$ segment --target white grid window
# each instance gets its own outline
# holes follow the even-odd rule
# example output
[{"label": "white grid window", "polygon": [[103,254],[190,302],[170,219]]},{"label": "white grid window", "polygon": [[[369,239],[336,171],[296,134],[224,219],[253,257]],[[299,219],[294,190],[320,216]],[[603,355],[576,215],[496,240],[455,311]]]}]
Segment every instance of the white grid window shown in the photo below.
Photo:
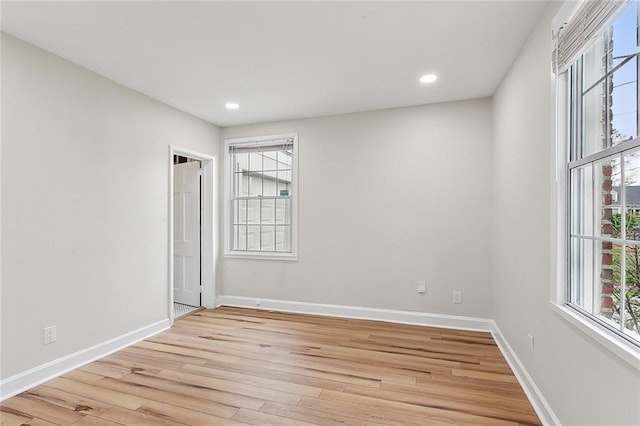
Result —
[{"label": "white grid window", "polygon": [[600,29],[595,37],[586,44],[577,60],[569,65],[561,77],[566,83],[568,104],[567,125],[568,133],[567,190],[568,230],[566,303],[570,307],[604,328],[640,347],[640,218],[635,207],[640,199],[640,141],[638,130],[640,126],[639,101],[640,45],[638,1],[632,1],[616,12],[611,24]]},{"label": "white grid window", "polygon": [[228,210],[227,255],[270,256],[295,257],[295,217],[297,136],[293,135],[278,137],[268,137],[233,139],[226,142],[228,171],[227,176]]}]

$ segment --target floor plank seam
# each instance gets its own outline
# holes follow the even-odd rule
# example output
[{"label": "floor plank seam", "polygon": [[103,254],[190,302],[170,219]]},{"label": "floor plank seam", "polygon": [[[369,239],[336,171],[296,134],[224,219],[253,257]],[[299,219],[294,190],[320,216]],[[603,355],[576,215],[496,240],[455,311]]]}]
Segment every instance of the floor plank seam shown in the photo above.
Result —
[{"label": "floor plank seam", "polygon": [[288,424],[419,425],[427,423],[436,425],[472,423],[493,424],[513,423],[539,425],[539,419],[489,333],[465,331],[369,321],[222,307],[214,310],[201,310],[176,321],[172,329],[75,370],[0,404],[0,411],[24,423],[31,419],[39,419],[44,424],[96,424],[135,424],[140,421],[149,424]]}]

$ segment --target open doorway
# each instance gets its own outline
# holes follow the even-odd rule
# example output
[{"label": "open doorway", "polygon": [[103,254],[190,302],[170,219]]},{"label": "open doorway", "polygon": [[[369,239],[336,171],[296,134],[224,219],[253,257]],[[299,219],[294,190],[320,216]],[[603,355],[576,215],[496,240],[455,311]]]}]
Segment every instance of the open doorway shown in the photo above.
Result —
[{"label": "open doorway", "polygon": [[185,156],[175,154],[173,158],[173,218],[174,222],[173,243],[173,257],[174,277],[173,288],[174,302],[173,307],[175,319],[201,309],[201,284],[202,280],[201,249],[201,227],[202,223],[201,206],[201,182],[202,178],[201,161]]},{"label": "open doorway", "polygon": [[177,148],[170,146],[169,213],[170,218],[169,235],[169,311],[171,320],[188,314],[203,307],[214,307],[214,302],[215,288],[213,267],[214,251],[214,183],[214,158],[206,155]]}]

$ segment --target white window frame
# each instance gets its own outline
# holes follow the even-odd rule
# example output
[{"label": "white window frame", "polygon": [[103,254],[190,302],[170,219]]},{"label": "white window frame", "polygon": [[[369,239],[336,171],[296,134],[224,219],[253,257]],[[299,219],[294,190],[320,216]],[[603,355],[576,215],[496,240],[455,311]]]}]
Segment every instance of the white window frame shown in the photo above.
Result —
[{"label": "white window frame", "polygon": [[[298,260],[298,144],[298,133],[293,133],[225,139],[224,144],[224,227],[224,257],[231,258],[273,260],[283,260],[294,261]],[[289,139],[293,141],[292,160],[291,211],[291,252],[270,252],[235,250],[231,248],[232,208],[231,200],[232,196],[232,176],[233,168],[231,161],[230,146],[250,146],[269,145],[275,141]]]},{"label": "white window frame", "polygon": [[[571,106],[570,101],[569,73],[565,71],[557,74],[555,78],[555,108],[552,112],[552,121],[555,125],[555,168],[553,177],[555,196],[553,216],[555,217],[554,230],[555,237],[552,241],[552,247],[550,251],[555,270],[552,274],[551,301],[550,305],[553,312],[636,369],[640,372],[640,349],[638,345],[615,333],[595,320],[569,305],[568,298],[570,284],[569,273],[569,219],[570,215],[569,164]],[[552,23],[554,33],[581,7],[582,2],[576,6],[562,8]],[[623,143],[618,149],[629,148],[630,144]],[[617,13],[603,28],[611,24]],[[622,11],[627,6],[622,6],[618,12]]]}]

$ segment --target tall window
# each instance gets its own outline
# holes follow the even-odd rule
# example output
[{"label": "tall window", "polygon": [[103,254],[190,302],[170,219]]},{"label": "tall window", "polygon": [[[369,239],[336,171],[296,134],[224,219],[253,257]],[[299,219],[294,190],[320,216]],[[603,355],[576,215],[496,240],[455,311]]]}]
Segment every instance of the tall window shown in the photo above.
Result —
[{"label": "tall window", "polygon": [[227,202],[227,254],[264,256],[295,257],[296,205],[296,177],[297,135],[284,135],[278,136],[226,140],[227,160]]},{"label": "tall window", "polygon": [[[640,346],[640,216],[636,207],[640,190],[639,88],[640,46],[638,1],[633,1],[620,10],[601,2],[588,2],[586,7],[598,7],[602,9],[596,16],[609,24],[595,29],[593,34],[583,41],[577,60],[564,64],[566,71],[561,77],[566,81],[568,105],[567,124],[569,146],[567,166],[568,182],[568,266],[567,305],[616,335]],[[565,30],[565,46],[574,46],[580,41],[573,31],[580,27],[570,23]],[[613,19],[603,19],[605,6],[610,7],[608,12]],[[594,22],[593,18],[583,22]],[[563,41],[561,32],[560,47]]]}]

